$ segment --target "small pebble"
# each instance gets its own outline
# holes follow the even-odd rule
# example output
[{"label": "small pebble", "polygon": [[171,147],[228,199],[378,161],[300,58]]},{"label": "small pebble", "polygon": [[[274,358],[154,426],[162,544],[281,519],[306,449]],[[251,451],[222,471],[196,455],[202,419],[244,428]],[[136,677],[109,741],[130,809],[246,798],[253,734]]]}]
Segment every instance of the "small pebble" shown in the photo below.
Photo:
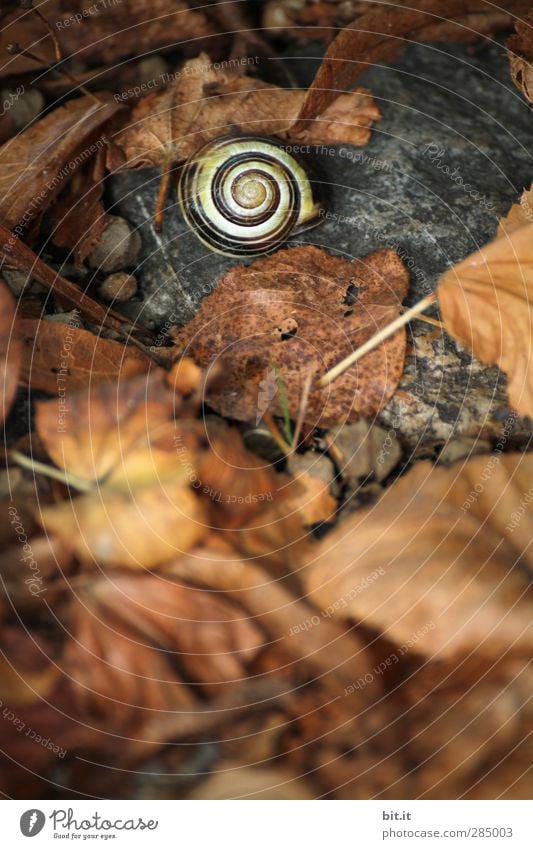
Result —
[{"label": "small pebble", "polygon": [[311,478],[315,478],[325,483],[336,498],[340,492],[339,481],[336,474],[334,466],[329,457],[323,454],[308,451],[303,454],[292,454],[288,463],[287,470],[296,478],[300,475],[308,474]]},{"label": "small pebble", "polygon": [[81,325],[79,310],[74,309],[74,310],[66,312],[59,312],[51,314],[47,314],[43,316],[44,320],[51,322],[68,325],[74,328],[79,328]]},{"label": "small pebble", "polygon": [[132,275],[125,272],[116,272],[108,275],[99,288],[99,293],[102,298],[108,301],[124,302],[130,299],[137,293],[138,285],[136,278]]},{"label": "small pebble", "polygon": [[342,474],[351,488],[357,488],[359,481],[372,474],[378,482],[384,480],[397,464],[401,457],[401,446],[397,437],[396,431],[392,428],[387,431],[377,425],[370,425],[366,420],[361,420],[355,423],[342,426],[338,429],[331,432],[332,441],[335,447],[340,453],[342,458],[339,462]]},{"label": "small pebble", "polygon": [[28,282],[28,275],[19,271],[5,268],[2,270],[3,278],[12,292],[16,297],[20,296],[27,286]]},{"label": "small pebble", "polygon": [[98,269],[105,273],[109,273],[122,270],[136,265],[141,243],[141,238],[138,232],[134,230],[126,220],[118,216],[106,215],[105,228],[96,245],[88,259],[89,266],[94,269]]},{"label": "small pebble", "polygon": [[168,72],[170,67],[163,57],[157,54],[155,54],[140,61],[137,70],[138,78],[139,82],[150,82],[153,80],[159,82],[158,78],[161,78],[160,83],[163,84],[163,80],[164,74]]},{"label": "small pebble", "polygon": [[10,115],[12,119],[15,130],[18,132],[22,131],[27,125],[40,116],[45,106],[45,100],[43,95],[38,89],[29,89],[22,94],[14,103],[10,111]]}]

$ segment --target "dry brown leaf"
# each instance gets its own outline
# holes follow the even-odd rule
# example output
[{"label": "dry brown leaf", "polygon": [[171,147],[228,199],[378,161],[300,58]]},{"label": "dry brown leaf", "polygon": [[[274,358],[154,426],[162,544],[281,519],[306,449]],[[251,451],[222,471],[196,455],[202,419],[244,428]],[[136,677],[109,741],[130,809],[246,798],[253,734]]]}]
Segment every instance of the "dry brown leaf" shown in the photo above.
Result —
[{"label": "dry brown leaf", "polygon": [[289,130],[287,136],[309,144],[349,144],[357,146],[361,146],[367,143],[370,137],[370,129],[375,121],[379,120],[381,116],[378,106],[368,90],[363,88],[359,88],[351,92],[339,95],[327,108],[304,128],[297,131]]},{"label": "dry brown leaf", "polygon": [[[153,0],[148,4],[143,0],[110,0],[106,3],[87,5],[86,0],[41,0],[38,10],[48,19],[59,42],[64,56],[75,55],[77,61],[99,63],[113,62],[122,56],[137,55],[169,46],[175,47],[176,43],[211,37],[215,32],[202,10],[191,10],[184,0]],[[43,60],[40,64],[22,54],[2,63],[0,77],[30,71],[55,63],[56,59],[52,40],[44,23],[30,11],[17,11],[5,17],[0,45],[4,55],[6,45],[12,42],[34,47],[33,52]]]},{"label": "dry brown leaf", "polygon": [[516,34],[508,39],[506,43],[510,65],[511,75],[516,86],[525,96],[529,102],[533,103],[533,12],[530,11],[526,18],[515,22]]},{"label": "dry brown leaf", "polygon": [[[283,669],[287,660],[297,671],[298,676],[305,674],[317,675],[336,701],[342,688],[368,672],[371,667],[371,660],[364,642],[352,629],[349,633],[327,615],[318,622],[311,623],[314,612],[306,603],[292,594],[284,581],[276,580],[254,560],[238,558],[229,546],[213,535],[207,545],[175,560],[166,567],[165,574],[210,589],[223,592],[247,611],[276,643],[276,650],[283,659]],[[377,678],[363,691],[359,691],[353,696],[359,710],[373,701],[381,687]]]},{"label": "dry brown leaf", "polygon": [[140,725],[156,712],[162,713],[192,709],[196,701],[164,654],[142,643],[134,633],[123,627],[119,631],[109,619],[109,613],[103,620],[102,612],[91,604],[91,597],[81,593],[80,598],[72,607],[69,626],[72,636],[64,648],[63,665],[70,682],[71,692],[85,714],[94,719],[105,720],[106,725],[121,730]]},{"label": "dry brown leaf", "polygon": [[306,427],[327,427],[374,414],[390,399],[402,374],[405,350],[405,332],[401,330],[362,360],[358,367],[348,370],[328,388],[317,386],[319,377],[397,315],[408,286],[408,273],[393,250],[378,251],[360,260],[351,261],[331,256],[321,249],[308,246],[278,251],[275,255],[257,260],[250,267],[236,266],[222,277],[214,291],[204,300],[195,318],[179,332],[176,338],[178,348],[204,368],[219,362],[225,379],[208,390],[207,398],[212,407],[225,416],[255,422],[267,412],[282,416],[284,411],[277,370],[282,378],[291,419],[297,419],[303,393],[309,370],[313,376],[305,418]]},{"label": "dry brown leaf", "polygon": [[[421,461],[404,477],[389,487],[376,505],[357,514],[325,538],[318,551],[311,552],[306,581],[310,597],[316,606],[338,617],[353,619],[381,632],[403,653],[453,659],[473,651],[497,660],[508,652],[530,657],[533,638],[527,580],[518,562],[524,557],[531,561],[532,554],[523,547],[524,533],[530,545],[533,523],[526,506],[533,469],[533,455],[504,454],[478,458],[446,469]],[[525,524],[520,537],[511,526],[517,512]]]},{"label": "dry brown leaf", "polygon": [[60,388],[65,390],[65,401],[68,406],[68,393],[95,386],[103,382],[112,382],[146,373],[151,365],[151,359],[135,348],[127,347],[118,342],[99,337],[75,325],[43,320],[39,321],[24,319],[17,322],[16,335],[22,341],[23,350],[21,380],[34,389],[56,394]]},{"label": "dry brown leaf", "polygon": [[[379,4],[374,9],[357,17],[340,32],[330,45],[303,103],[295,130],[302,130],[310,119],[323,112],[335,99],[339,93],[352,86],[369,65],[377,61],[390,61],[396,58],[404,44],[412,40],[430,40],[440,37],[451,41],[459,35],[463,41],[465,32],[462,22],[469,13],[475,13],[480,10],[494,13],[493,5],[488,8],[482,0],[448,0],[444,11],[441,0],[419,0],[417,8]],[[515,0],[506,4],[506,17],[516,9],[523,10],[525,0]]]},{"label": "dry brown leaf", "polygon": [[[292,128],[305,96],[303,91],[282,89],[255,78],[238,75],[215,69],[207,54],[200,54],[197,58],[186,63],[177,78],[161,93],[155,93],[144,98],[134,107],[126,127],[113,138],[114,146],[122,152],[124,161],[112,156],[112,164],[133,168],[183,161],[210,139],[235,131],[279,136],[283,138],[292,138]],[[320,118],[314,113],[312,121],[299,131],[297,138],[303,142],[341,142],[363,145],[369,140],[371,124],[380,117],[378,108],[370,94],[363,89],[343,95],[340,105],[335,104]],[[343,123],[338,123],[341,112]]]},{"label": "dry brown leaf", "polygon": [[75,264],[80,268],[93,249],[105,229],[105,212],[102,198],[104,187],[106,149],[100,148],[88,166],[75,173],[68,187],[68,192],[55,203],[51,211],[51,215],[54,224],[52,238],[55,245],[73,250]]},{"label": "dry brown leaf", "polygon": [[4,421],[8,413],[16,392],[21,365],[22,355],[22,348],[15,331],[15,301],[7,285],[0,279],[0,378],[1,382],[0,401],[0,423]]},{"label": "dry brown leaf", "polygon": [[519,202],[512,205],[507,215],[500,220],[497,232],[498,237],[508,235],[513,231],[526,224],[533,223],[533,185],[522,193]]},{"label": "dry brown leaf", "polygon": [[60,676],[60,670],[50,658],[50,647],[29,631],[11,626],[2,628],[1,637],[2,651],[0,655],[0,702],[12,705],[29,705],[47,698],[56,685]]},{"label": "dry brown leaf", "polygon": [[[81,478],[88,480],[101,480],[121,464],[123,458],[135,448],[144,448],[149,445],[151,436],[172,421],[175,408],[180,403],[173,392],[168,389],[163,370],[156,369],[150,374],[112,384],[99,384],[92,393],[80,392],[67,396],[67,411],[59,410],[59,401],[53,400],[38,403],[36,407],[36,429],[49,455],[58,466]],[[61,429],[57,428],[60,419]]]},{"label": "dry brown leaf", "polygon": [[489,364],[497,364],[508,376],[507,390],[510,403],[520,414],[533,416],[533,363],[530,354],[533,341],[533,224],[529,224],[510,230],[448,270],[440,279],[438,287],[439,306],[448,332],[456,339],[470,348],[478,359]]},{"label": "dry brown leaf", "polygon": [[125,630],[136,635],[136,640],[143,645],[147,643],[162,652],[167,662],[182,672],[188,682],[200,685],[200,689],[211,695],[219,693],[221,683],[238,683],[246,675],[245,668],[262,646],[264,639],[257,627],[244,611],[220,595],[209,591],[195,589],[168,579],[165,575],[136,575],[129,573],[115,576],[112,580],[102,579],[92,582],[87,591],[87,606],[100,620],[112,624],[112,628],[120,633]]},{"label": "dry brown leaf", "polygon": [[[412,704],[408,713],[411,756],[422,766],[415,776],[417,798],[458,798],[471,783],[476,771],[486,765],[488,755],[495,761],[519,743],[522,736],[526,736],[521,709],[523,705],[524,694],[516,691],[513,682],[492,681],[486,677],[471,680],[467,692],[448,689],[434,691]],[[526,702],[529,697],[530,690],[525,697]]]},{"label": "dry brown leaf", "polygon": [[68,397],[69,414],[58,429],[58,402],[42,402],[37,405],[36,424],[38,434],[52,459],[66,472],[87,482],[96,480],[101,484],[85,495],[49,506],[39,512],[38,520],[61,540],[66,549],[88,562],[135,567],[157,566],[187,550],[211,527],[228,533],[240,550],[253,548],[256,554],[269,556],[271,551],[285,553],[288,546],[305,544],[308,525],[332,518],[336,504],[321,484],[317,492],[309,483],[277,475],[262,460],[245,450],[237,433],[224,425],[206,424],[193,419],[173,420],[181,398],[169,389],[164,372],[156,371],[150,376],[97,387],[91,395],[86,392]]},{"label": "dry brown leaf", "polygon": [[[251,559],[260,559],[274,574],[282,576],[297,571],[305,550],[312,544],[313,537],[312,532],[313,527],[336,521],[337,502],[329,493],[327,484],[307,474],[301,474],[294,478],[283,475],[273,476],[270,486],[270,497],[262,504],[259,512],[237,526],[237,534],[228,537],[235,549],[244,557]],[[238,525],[234,517],[233,526]]]},{"label": "dry brown leaf", "polygon": [[155,567],[188,550],[204,536],[207,522],[207,512],[203,503],[188,489],[186,479],[174,481],[154,480],[151,485],[138,488],[130,493],[116,490],[109,487],[101,487],[97,492],[72,498],[40,510],[38,517],[46,531],[56,535],[68,550],[74,553],[85,563],[106,566],[126,566],[130,568],[150,568]]},{"label": "dry brown leaf", "polygon": [[17,227],[19,235],[24,232],[31,222],[38,223],[46,209],[50,206],[73,173],[95,156],[104,145],[101,128],[123,107],[107,94],[102,94],[102,103],[96,103],[88,96],[69,101],[30,126],[0,148],[0,221],[11,228]]}]

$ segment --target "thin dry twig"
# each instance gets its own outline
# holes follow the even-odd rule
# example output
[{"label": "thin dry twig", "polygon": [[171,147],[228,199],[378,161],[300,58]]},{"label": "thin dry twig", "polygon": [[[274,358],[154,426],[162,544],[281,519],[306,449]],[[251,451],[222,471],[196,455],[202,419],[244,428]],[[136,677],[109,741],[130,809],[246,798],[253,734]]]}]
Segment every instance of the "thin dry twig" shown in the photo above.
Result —
[{"label": "thin dry twig", "polygon": [[380,330],[362,345],[341,361],[335,366],[323,375],[319,382],[321,386],[326,386],[342,374],[348,368],[392,335],[403,326],[407,324],[411,319],[417,316],[437,300],[437,293],[432,293],[424,298],[393,321]]},{"label": "thin dry twig", "polygon": [[311,367],[307,372],[302,392],[297,420],[292,441],[290,447],[289,454],[294,453],[298,444],[299,437],[303,424],[306,412],[313,375],[313,370]]}]

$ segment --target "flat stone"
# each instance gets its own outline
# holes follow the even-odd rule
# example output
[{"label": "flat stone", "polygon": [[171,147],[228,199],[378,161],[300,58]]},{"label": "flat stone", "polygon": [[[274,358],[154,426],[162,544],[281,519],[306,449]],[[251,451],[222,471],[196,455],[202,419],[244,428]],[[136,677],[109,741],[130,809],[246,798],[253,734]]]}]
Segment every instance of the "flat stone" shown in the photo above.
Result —
[{"label": "flat stone", "polygon": [[[498,221],[533,178],[529,149],[533,119],[528,106],[511,83],[504,48],[497,44],[477,48],[440,44],[411,46],[394,66],[373,67],[361,80],[377,98],[384,117],[375,126],[370,143],[362,149],[345,146],[312,149],[311,157],[327,187],[329,218],[291,244],[311,243],[347,257],[361,257],[380,247],[393,247],[399,252],[411,273],[410,305],[435,288],[440,273],[494,237]],[[482,366],[441,331],[415,320],[409,330],[410,340],[405,375],[395,396],[378,418],[387,430],[393,425],[406,449],[419,455],[459,437],[498,440],[509,414],[505,392],[505,380],[496,369]],[[237,261],[210,253],[185,226],[174,195],[169,198],[163,231],[158,235],[152,225],[160,173],[150,169],[120,174],[112,179],[113,214],[122,215],[139,229],[143,244],[140,262],[134,272],[141,285],[144,301],[126,306],[128,314],[150,327],[186,323],[195,313],[203,297],[216,285],[217,278]],[[509,446],[524,445],[531,435],[531,423],[517,418],[507,442]],[[314,66],[303,50],[301,63],[294,63],[304,85],[312,77]]]}]

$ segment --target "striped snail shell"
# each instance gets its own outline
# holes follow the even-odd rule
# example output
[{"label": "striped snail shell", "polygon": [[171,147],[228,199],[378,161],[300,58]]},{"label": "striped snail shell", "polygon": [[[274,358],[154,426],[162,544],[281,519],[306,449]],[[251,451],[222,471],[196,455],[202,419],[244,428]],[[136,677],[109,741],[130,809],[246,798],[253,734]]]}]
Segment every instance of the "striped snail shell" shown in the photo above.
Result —
[{"label": "striped snail shell", "polygon": [[181,173],[178,189],[179,202],[185,219],[189,226],[206,245],[216,252],[235,257],[252,257],[273,251],[292,235],[318,222],[321,208],[317,195],[306,169],[298,158],[285,150],[281,142],[267,137],[246,135],[219,138],[207,143],[186,162]]}]

